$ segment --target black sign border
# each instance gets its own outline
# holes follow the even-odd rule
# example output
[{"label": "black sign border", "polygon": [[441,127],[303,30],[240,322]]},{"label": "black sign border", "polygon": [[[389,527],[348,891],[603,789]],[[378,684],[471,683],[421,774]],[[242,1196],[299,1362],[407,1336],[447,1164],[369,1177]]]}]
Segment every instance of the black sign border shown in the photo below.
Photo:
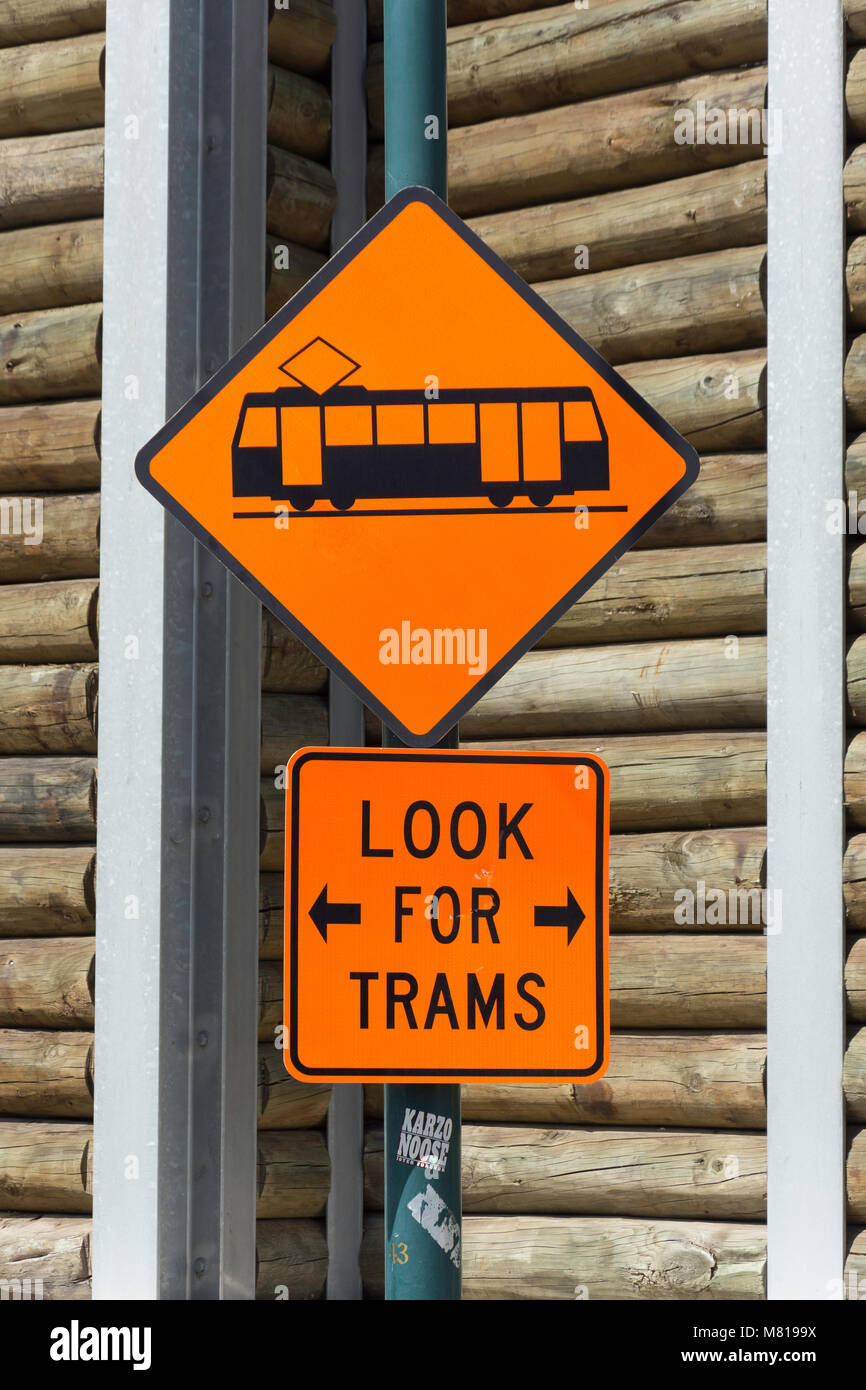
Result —
[{"label": "black sign border", "polygon": [[381,760],[392,762],[451,762],[469,765],[510,764],[588,767],[596,774],[596,847],[603,845],[609,782],[607,765],[589,754],[476,754],[461,751],[429,750],[420,753],[413,750],[345,749],[303,749],[291,763],[292,823],[286,826],[286,876],[290,883],[288,910],[290,949],[284,964],[284,980],[288,986],[284,1003],[284,1021],[287,1007],[289,1019],[288,1053],[295,1069],[312,1081],[326,1077],[391,1079],[440,1080],[447,1082],[450,1078],[543,1080],[587,1083],[600,1078],[608,1032],[604,961],[604,918],[609,889],[601,854],[596,854],[596,907],[595,916],[596,980],[596,1033],[598,1049],[592,1065],[577,1069],[369,1068],[307,1067],[299,1060],[298,1015],[298,968],[300,772],[309,761],[358,762]]},{"label": "black sign border", "polygon": [[[698,453],[629,384],[429,189],[417,186],[401,190],[352,237],[255,335],[186,402],[136,455],[135,472],[142,485],[236,576],[408,746],[421,748],[439,741],[538,640],[575,601],[588,590],[695,481],[699,473]],[[433,211],[626,401],[684,461],[685,474],[581,580],[426,733],[420,734],[409,729],[285,607],[150,475],[150,465],[155,456],[367,245],[410,204],[420,201]]]}]

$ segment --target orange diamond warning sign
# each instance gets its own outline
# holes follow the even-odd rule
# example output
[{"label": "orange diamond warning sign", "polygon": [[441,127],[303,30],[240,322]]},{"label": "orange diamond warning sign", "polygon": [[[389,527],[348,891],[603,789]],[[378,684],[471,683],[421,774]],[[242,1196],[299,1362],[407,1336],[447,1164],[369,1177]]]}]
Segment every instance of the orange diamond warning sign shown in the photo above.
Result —
[{"label": "orange diamond warning sign", "polygon": [[300,750],[289,763],[286,819],[285,1062],[300,1080],[585,1082],[602,1076],[608,1057],[608,773],[602,761],[589,755],[333,748]]},{"label": "orange diamond warning sign", "polygon": [[170,509],[405,741],[416,746],[436,741],[696,478],[695,451],[430,191],[414,187],[398,194],[174,416],[137,457],[140,481]]}]

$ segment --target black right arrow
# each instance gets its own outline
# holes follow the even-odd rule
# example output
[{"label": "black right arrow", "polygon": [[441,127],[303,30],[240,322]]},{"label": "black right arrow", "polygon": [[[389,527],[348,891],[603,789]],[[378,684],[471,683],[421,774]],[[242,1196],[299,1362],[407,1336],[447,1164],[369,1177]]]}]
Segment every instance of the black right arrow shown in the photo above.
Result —
[{"label": "black right arrow", "polygon": [[567,889],[567,903],[563,906],[536,906],[534,922],[536,926],[567,927],[567,945],[570,945],[585,917],[584,913],[570,889]]},{"label": "black right arrow", "polygon": [[361,924],[361,903],[329,903],[327,899],[327,887],[326,883],[309,912],[310,917],[327,945],[327,926],[334,924]]}]

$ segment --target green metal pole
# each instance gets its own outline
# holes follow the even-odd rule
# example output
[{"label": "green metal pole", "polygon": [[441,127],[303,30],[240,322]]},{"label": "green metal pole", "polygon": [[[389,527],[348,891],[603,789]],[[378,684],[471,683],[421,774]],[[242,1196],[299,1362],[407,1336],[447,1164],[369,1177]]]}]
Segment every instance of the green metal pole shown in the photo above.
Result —
[{"label": "green metal pole", "polygon": [[[462,1236],[460,1098],[459,1085],[386,1085],[385,1090],[385,1295],[387,1300],[461,1300]],[[447,200],[446,26],[446,0],[384,0],[386,197],[390,198],[405,186],[422,185]],[[458,747],[458,732],[456,728],[438,746]],[[385,728],[384,746],[405,746]]]},{"label": "green metal pole", "polygon": [[386,198],[390,198],[404,187],[418,185],[426,186],[447,202],[446,32],[446,0],[384,0],[384,19]]}]

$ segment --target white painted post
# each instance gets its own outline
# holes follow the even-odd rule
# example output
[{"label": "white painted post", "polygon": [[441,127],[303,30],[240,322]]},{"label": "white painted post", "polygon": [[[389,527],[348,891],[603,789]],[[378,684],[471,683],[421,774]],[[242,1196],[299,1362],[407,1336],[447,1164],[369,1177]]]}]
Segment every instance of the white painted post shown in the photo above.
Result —
[{"label": "white painted post", "polygon": [[135,453],[262,322],[264,309],[267,7],[264,0],[148,0],[147,5],[108,0],[107,27],[99,759],[94,1157],[93,1290],[96,1299],[252,1299],[255,1277],[260,611],[256,599],[145,492],[133,473]]},{"label": "white painted post", "polygon": [[845,1226],[843,1065],[844,1038],[842,856],[843,852],[844,642],[844,538],[827,532],[827,502],[844,497],[844,226],[842,176],[844,153],[844,53],[842,0],[769,0],[769,108],[775,134],[769,157],[768,308],[768,891],[781,894],[781,919],[768,930],[768,1296],[772,1299],[823,1300],[841,1297]]}]

